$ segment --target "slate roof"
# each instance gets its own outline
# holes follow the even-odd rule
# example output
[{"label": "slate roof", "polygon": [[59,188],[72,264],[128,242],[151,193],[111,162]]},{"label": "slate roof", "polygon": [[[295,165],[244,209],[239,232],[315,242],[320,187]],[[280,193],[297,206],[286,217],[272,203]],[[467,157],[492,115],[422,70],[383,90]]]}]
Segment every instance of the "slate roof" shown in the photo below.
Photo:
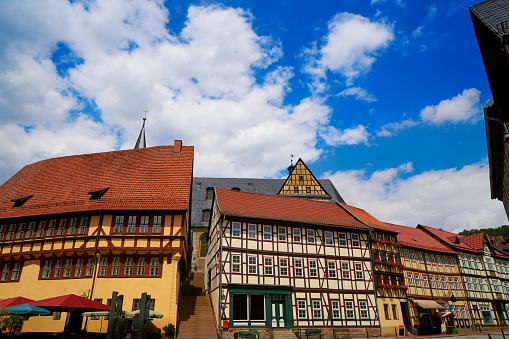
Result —
[{"label": "slate roof", "polygon": [[[227,189],[238,188],[244,192],[256,193],[268,195],[276,195],[287,179],[266,179],[244,178],[221,178],[199,177],[194,177],[192,191],[192,206],[191,225],[205,227],[209,225],[201,222],[202,212],[205,209],[211,209],[212,200],[206,200],[206,189],[210,187],[215,187]],[[329,179],[317,179],[331,197],[331,202],[345,202]]]},{"label": "slate roof", "polygon": [[[61,157],[40,161],[26,166],[7,181],[0,188],[0,218],[9,218],[95,210],[184,210],[188,209],[193,161],[193,146],[183,146],[178,154],[174,154],[174,148],[172,145]],[[91,201],[91,192],[107,189],[106,193],[98,201]],[[13,208],[13,200],[22,198],[32,196],[21,207]]]},{"label": "slate roof", "polygon": [[387,223],[386,224],[390,227],[394,229],[400,233],[397,236],[397,240],[404,246],[445,253],[457,253],[452,250],[420,229],[404,226]]},{"label": "slate roof", "polygon": [[386,231],[394,233],[397,233],[397,231],[389,227],[384,223],[378,220],[364,210],[362,209],[338,202],[338,204],[344,208],[360,220],[370,226],[378,230]]},{"label": "slate roof", "polygon": [[488,0],[470,7],[470,11],[477,17],[496,35],[500,37],[505,33],[509,32],[509,2],[506,0]]},{"label": "slate roof", "polygon": [[369,230],[369,227],[360,222],[335,203],[314,201],[305,199],[291,197],[267,195],[235,191],[219,188],[215,188],[215,195],[220,211],[224,214],[231,216],[254,218],[260,219],[299,222],[312,224],[350,227]]}]

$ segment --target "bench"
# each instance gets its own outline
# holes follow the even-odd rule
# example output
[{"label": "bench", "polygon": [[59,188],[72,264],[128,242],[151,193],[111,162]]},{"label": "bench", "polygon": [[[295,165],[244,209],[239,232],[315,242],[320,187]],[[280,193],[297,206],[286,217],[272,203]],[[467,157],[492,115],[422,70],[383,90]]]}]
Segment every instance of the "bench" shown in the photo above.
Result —
[{"label": "bench", "polygon": [[348,329],[334,329],[333,332],[333,338],[335,339],[337,338],[352,339],[352,337]]},{"label": "bench", "polygon": [[321,333],[321,329],[307,329],[306,328],[305,333],[307,339],[312,338],[318,338],[323,339],[323,334]]},{"label": "bench", "polygon": [[250,330],[246,331],[239,331],[239,338],[250,338],[257,339],[258,337],[258,331],[254,330]]}]

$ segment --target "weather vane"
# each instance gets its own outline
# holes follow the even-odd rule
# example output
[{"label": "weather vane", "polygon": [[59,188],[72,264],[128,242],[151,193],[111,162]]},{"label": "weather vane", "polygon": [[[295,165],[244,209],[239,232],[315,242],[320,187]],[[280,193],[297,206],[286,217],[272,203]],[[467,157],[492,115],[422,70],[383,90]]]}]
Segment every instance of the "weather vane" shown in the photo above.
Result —
[{"label": "weather vane", "polygon": [[291,164],[293,167],[293,157],[294,157],[292,153],[291,155]]},{"label": "weather vane", "polygon": [[146,120],[146,115],[148,111],[147,107],[143,112],[145,113],[143,120]]}]

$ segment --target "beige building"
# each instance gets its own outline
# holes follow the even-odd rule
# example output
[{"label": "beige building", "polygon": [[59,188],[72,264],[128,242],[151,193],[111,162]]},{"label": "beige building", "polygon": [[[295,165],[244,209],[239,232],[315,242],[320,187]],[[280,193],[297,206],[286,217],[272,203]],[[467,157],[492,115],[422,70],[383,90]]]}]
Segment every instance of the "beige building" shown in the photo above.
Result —
[{"label": "beige building", "polygon": [[[130,311],[139,308],[141,294],[146,291],[151,297],[151,308],[164,315],[162,319],[152,319],[148,332],[159,333],[164,325],[171,323],[176,324],[180,282],[189,262],[188,234],[190,195],[193,159],[193,146],[182,146],[181,141],[175,141],[174,145],[71,156],[45,160],[26,166],[0,187],[0,299],[21,296],[36,300],[73,293],[107,304],[114,290],[124,295],[123,310]],[[54,317],[32,317],[25,325],[22,331],[57,332],[63,331],[66,315],[55,313]],[[86,330],[93,332],[105,331],[106,325],[101,319],[90,318],[86,323]],[[77,320],[77,326],[85,329],[85,321]]]}]

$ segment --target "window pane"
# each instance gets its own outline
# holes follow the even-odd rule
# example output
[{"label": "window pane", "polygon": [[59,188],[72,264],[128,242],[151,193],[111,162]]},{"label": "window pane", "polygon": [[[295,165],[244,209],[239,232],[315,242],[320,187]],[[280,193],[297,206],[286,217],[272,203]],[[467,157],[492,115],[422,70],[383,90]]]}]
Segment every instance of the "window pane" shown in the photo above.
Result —
[{"label": "window pane", "polygon": [[232,302],[233,311],[232,309],[233,315],[233,320],[247,320],[247,294],[234,294],[232,295],[233,299],[233,304]]},{"label": "window pane", "polygon": [[250,302],[251,300],[250,307],[250,312],[251,320],[263,320],[265,319],[264,314],[265,308],[264,304],[265,296],[263,295],[251,295]]}]

